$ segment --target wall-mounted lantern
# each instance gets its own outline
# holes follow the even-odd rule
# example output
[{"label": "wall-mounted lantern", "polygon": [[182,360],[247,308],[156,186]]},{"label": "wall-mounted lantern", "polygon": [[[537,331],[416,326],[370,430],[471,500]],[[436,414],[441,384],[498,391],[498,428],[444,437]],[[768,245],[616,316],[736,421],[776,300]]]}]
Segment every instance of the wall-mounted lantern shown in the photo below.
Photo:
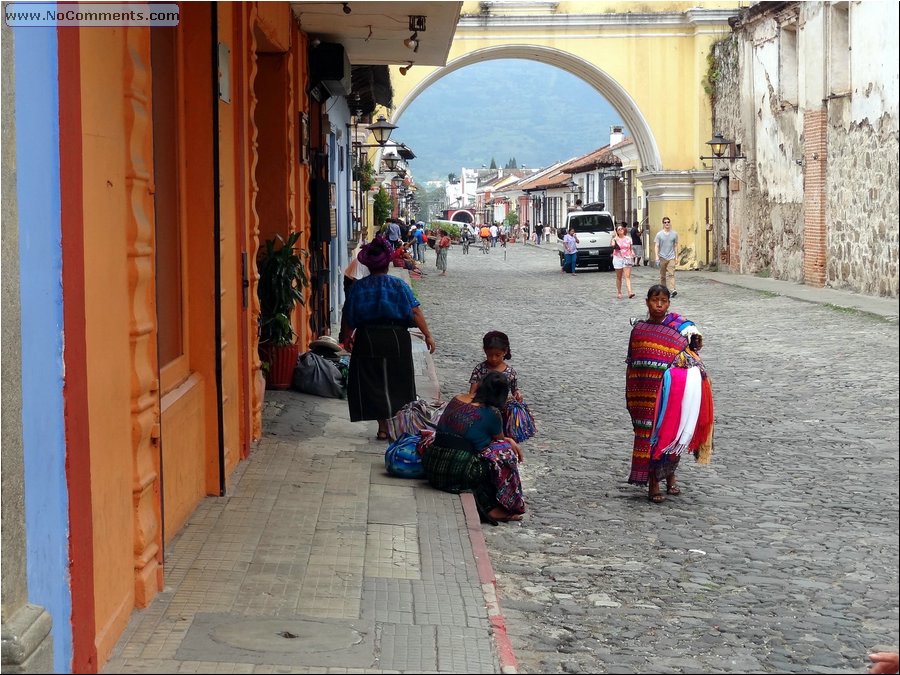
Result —
[{"label": "wall-mounted lantern", "polygon": [[721,133],[715,133],[711,139],[706,142],[712,152],[712,156],[701,156],[700,160],[706,160],[723,159],[731,161],[747,158],[743,154],[737,155],[734,141],[724,138]]}]

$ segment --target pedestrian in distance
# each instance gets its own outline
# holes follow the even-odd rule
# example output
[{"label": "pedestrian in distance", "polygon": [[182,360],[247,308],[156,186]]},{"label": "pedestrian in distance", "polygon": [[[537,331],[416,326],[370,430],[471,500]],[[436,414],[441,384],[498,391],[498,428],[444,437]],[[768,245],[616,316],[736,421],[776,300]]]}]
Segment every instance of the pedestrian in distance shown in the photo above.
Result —
[{"label": "pedestrian in distance", "polygon": [[545,224],[542,229],[543,231],[543,237],[544,243],[551,243],[550,240],[550,228],[549,224]]},{"label": "pedestrian in distance", "polygon": [[536,240],[537,245],[540,245],[541,243],[543,232],[543,226],[539,221],[535,226],[534,232],[534,236]]},{"label": "pedestrian in distance", "polygon": [[427,246],[424,222],[415,230],[414,251],[414,256],[418,262],[425,264],[425,251]]},{"label": "pedestrian in distance", "polygon": [[630,231],[630,235],[632,239],[632,246],[634,253],[634,266],[640,266],[643,258],[643,264],[646,265],[646,260],[644,256],[643,243],[643,233],[639,222],[635,221]]},{"label": "pedestrian in distance", "polygon": [[576,234],[575,228],[571,227],[563,239],[564,251],[563,271],[572,274],[576,274],[577,252],[577,247],[580,242]]},{"label": "pedestrian in distance", "polygon": [[516,441],[504,435],[500,410],[509,395],[509,382],[504,374],[492,372],[486,375],[474,393],[459,394],[449,401],[437,424],[433,440],[424,452],[422,461],[425,474],[432,487],[451,493],[469,492],[473,494],[482,521],[492,524],[520,520],[526,508],[518,467],[525,457]]},{"label": "pedestrian in distance", "polygon": [[649,317],[645,320],[633,320],[626,361],[626,378],[625,391],[626,405],[632,420],[634,435],[629,483],[649,486],[648,500],[658,504],[666,499],[660,489],[660,481],[666,481],[666,494],[675,496],[681,492],[676,479],[676,471],[682,454],[694,454],[698,463],[707,464],[711,460],[714,413],[711,383],[698,353],[703,344],[702,336],[694,323],[675,313],[669,313],[670,292],[664,285],[654,285],[648,290],[646,301]]},{"label": "pedestrian in distance", "polygon": [[631,281],[631,273],[634,262],[634,257],[632,240],[624,222],[618,225],[610,243],[613,249],[612,261],[616,276],[617,299],[622,299],[622,282],[624,277],[629,300],[634,297]]},{"label": "pedestrian in distance", "polygon": [[388,224],[387,229],[387,238],[391,245],[395,248],[401,244],[401,230],[400,225],[396,220],[392,219]]},{"label": "pedestrian in distance", "polygon": [[490,227],[485,224],[480,229],[479,234],[482,241],[482,254],[488,254],[490,246],[491,232]]},{"label": "pedestrian in distance", "polygon": [[435,343],[419,303],[406,281],[387,273],[395,250],[387,239],[377,235],[373,241],[361,248],[358,259],[371,273],[353,283],[345,304],[344,319],[348,328],[354,331],[347,347],[351,352],[347,397],[350,421],[378,420],[378,440],[388,439],[387,420],[391,418],[406,404],[416,399],[415,374],[409,328],[415,326],[422,332],[428,352],[435,353]]},{"label": "pedestrian in distance", "polygon": [[447,262],[448,254],[451,242],[448,232],[442,229],[439,232],[439,238],[435,248],[436,252],[436,265],[440,272],[439,276],[446,276],[447,268]]},{"label": "pedestrian in distance", "polygon": [[672,229],[670,217],[663,217],[662,221],[663,229],[655,236],[655,261],[659,267],[660,279],[660,284],[666,286],[674,297],[678,295],[675,285],[675,262],[678,240],[678,234]]}]

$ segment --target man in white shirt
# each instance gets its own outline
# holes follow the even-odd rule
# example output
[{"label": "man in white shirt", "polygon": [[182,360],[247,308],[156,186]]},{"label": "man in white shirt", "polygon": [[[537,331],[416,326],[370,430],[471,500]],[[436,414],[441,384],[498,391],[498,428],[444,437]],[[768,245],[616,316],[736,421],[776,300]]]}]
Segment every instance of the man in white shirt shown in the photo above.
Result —
[{"label": "man in white shirt", "polygon": [[675,286],[675,262],[678,240],[678,234],[671,227],[671,221],[669,217],[662,217],[663,230],[657,233],[655,240],[655,257],[660,273],[660,283],[668,288],[672,297],[678,296]]},{"label": "man in white shirt", "polygon": [[495,223],[490,226],[491,240],[491,246],[494,247],[496,246],[496,243],[499,236],[499,229]]}]

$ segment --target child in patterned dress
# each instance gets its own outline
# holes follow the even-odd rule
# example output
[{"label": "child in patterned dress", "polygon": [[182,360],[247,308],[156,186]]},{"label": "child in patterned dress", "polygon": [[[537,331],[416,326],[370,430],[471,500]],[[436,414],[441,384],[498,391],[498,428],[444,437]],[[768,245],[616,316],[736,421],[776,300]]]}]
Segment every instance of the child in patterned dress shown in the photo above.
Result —
[{"label": "child in patterned dress", "polygon": [[517,371],[505,361],[512,358],[509,338],[505,333],[498,331],[490,331],[483,336],[483,348],[486,358],[474,368],[470,377],[470,393],[474,393],[487,373],[494,372],[505,375],[509,382],[509,399],[503,411],[504,428],[508,435],[521,442],[534,435],[534,420],[523,401],[523,397],[518,385]]},{"label": "child in patterned dress", "polygon": [[509,396],[519,402],[523,399],[518,387],[517,374],[514,368],[506,362],[511,357],[509,337],[500,331],[490,331],[483,336],[483,348],[486,358],[474,368],[470,377],[470,393],[474,394],[480,382],[488,372],[497,372],[505,375],[509,382]]}]

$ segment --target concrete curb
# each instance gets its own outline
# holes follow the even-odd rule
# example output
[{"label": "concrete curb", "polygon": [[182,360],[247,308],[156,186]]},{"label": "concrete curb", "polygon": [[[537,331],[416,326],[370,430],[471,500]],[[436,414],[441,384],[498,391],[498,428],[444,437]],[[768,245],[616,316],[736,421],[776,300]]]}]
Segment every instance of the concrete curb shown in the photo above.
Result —
[{"label": "concrete curb", "polygon": [[468,532],[485,601],[497,649],[501,672],[511,674],[518,673],[518,665],[512,644],[509,638],[496,587],[496,580],[491,564],[474,497],[471,493],[462,493],[460,496],[465,516]]},{"label": "concrete curb", "polygon": [[[461,493],[460,497],[465,517],[468,534],[474,557],[484,599],[496,646],[501,672],[511,674],[518,674],[518,665],[512,645],[507,632],[506,625],[496,588],[496,582],[474,497],[471,493]],[[413,341],[413,357],[424,361],[424,376],[428,381],[427,392],[419,392],[426,394],[425,399],[436,401],[441,399],[440,385],[433,357],[426,349],[423,341]],[[390,273],[403,279],[409,283],[408,271],[391,267]],[[417,379],[417,390],[421,386]]]}]

